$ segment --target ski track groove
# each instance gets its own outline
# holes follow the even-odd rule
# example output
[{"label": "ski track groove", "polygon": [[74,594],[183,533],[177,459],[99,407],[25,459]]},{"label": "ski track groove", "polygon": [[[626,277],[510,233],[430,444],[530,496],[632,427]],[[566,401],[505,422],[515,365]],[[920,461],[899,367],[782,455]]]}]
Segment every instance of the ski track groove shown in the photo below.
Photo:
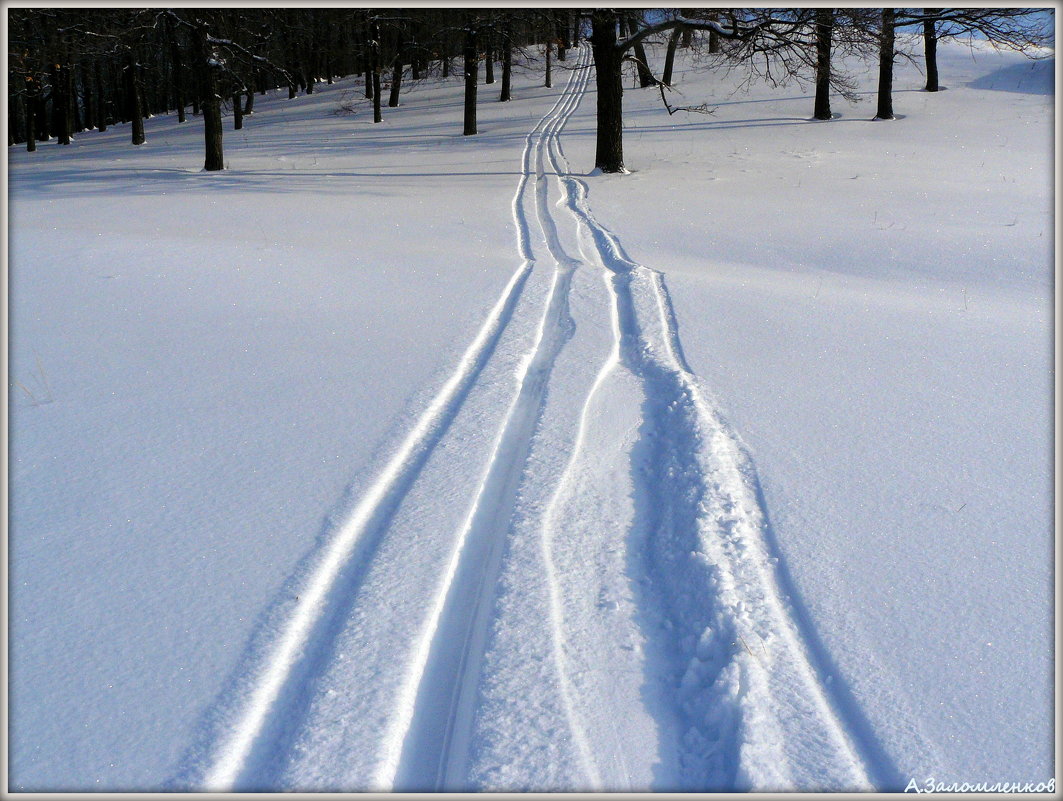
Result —
[{"label": "ski track groove", "polygon": [[[521,176],[511,203],[520,263],[451,374],[340,527],[306,562],[305,579],[296,578],[296,600],[275,637],[243,667],[233,684],[242,690],[219,702],[221,721],[204,763],[193,767],[206,791],[237,790],[285,740],[276,733],[311,689],[342,623],[342,618],[398,508],[491,359],[536,263],[527,204],[531,206],[555,269],[533,343],[514,376],[515,396],[501,418],[494,445],[423,624],[418,631],[369,787],[373,790],[465,790],[482,671],[507,537],[555,362],[575,330],[568,305],[572,274],[582,264],[598,268],[607,290],[613,343],[580,408],[572,448],[543,512],[539,543],[546,579],[550,640],[563,713],[590,790],[602,789],[601,774],[584,728],[568,657],[563,592],[553,551],[560,509],[587,448],[589,411],[610,374],[623,365],[643,388],[643,425],[632,456],[637,496],[635,525],[644,529],[647,556],[632,555],[631,570],[651,586],[636,592],[638,606],[648,606],[678,630],[645,634],[674,679],[669,693],[681,729],[676,731],[682,789],[787,789],[794,782],[786,737],[773,707],[799,699],[825,729],[816,745],[832,760],[833,780],[867,790],[871,769],[889,769],[823,682],[814,637],[787,607],[760,491],[753,464],[721,418],[683,356],[674,310],[662,274],[630,260],[616,236],[597,221],[588,202],[588,184],[571,173],[558,137],[585,94],[592,69],[586,44],[561,96],[525,137]],[[556,205],[576,228],[580,258],[566,253],[549,200],[550,172],[562,192]],[[746,754],[742,738],[761,747]]]},{"label": "ski track groove", "polygon": [[341,589],[346,597],[353,595],[361,575],[340,582],[341,573],[369,562],[394,513],[436,445],[441,440],[501,338],[534,265],[527,220],[521,206],[527,183],[533,139],[541,138],[544,129],[565,99],[564,95],[527,135],[522,159],[524,170],[511,204],[522,264],[516,269],[454,371],[432,400],[345,522],[314,558],[307,578],[296,592],[297,602],[263,661],[249,668],[234,684],[251,683],[247,701],[238,706],[231,724],[224,727],[225,733],[211,749],[205,769],[185,768],[180,773],[202,773],[201,786],[208,792],[225,792],[237,787],[254,751],[269,749],[260,739],[271,727],[270,717],[284,717],[285,707],[295,703],[310,683],[299,668],[327,650],[335,627],[326,618],[332,595]]},{"label": "ski track groove", "polygon": [[[454,789],[464,784],[479,681],[504,544],[534,433],[542,412],[548,380],[556,359],[572,332],[573,324],[568,308],[568,293],[576,261],[565,253],[548,206],[543,154],[580,102],[586,85],[586,63],[569,77],[569,81],[531,149],[534,153],[534,211],[556,268],[534,345],[519,370],[518,392],[504,419],[492,456],[485,467],[477,497],[469,511],[429,623],[420,636],[417,659],[407,675],[402,702],[386,738],[388,754],[374,780],[373,787],[419,790]],[[443,733],[419,732],[411,725],[419,710],[438,710],[441,700],[447,711]],[[526,216],[520,214],[523,226],[518,247],[528,247],[524,257],[532,256]],[[522,180],[522,188],[532,171],[532,160],[526,148]],[[455,654],[455,633],[460,646]]]}]

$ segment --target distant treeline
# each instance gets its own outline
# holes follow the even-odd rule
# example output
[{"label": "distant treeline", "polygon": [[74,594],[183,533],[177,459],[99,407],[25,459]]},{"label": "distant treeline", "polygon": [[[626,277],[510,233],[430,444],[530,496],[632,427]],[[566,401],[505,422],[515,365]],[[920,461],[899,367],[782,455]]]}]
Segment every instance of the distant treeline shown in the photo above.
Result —
[{"label": "distant treeline", "polygon": [[[285,87],[290,97],[314,92],[315,85],[351,75],[364,76],[365,97],[372,101],[374,121],[382,121],[382,106],[398,107],[404,82],[431,76],[463,75],[465,84],[464,135],[476,135],[477,86],[501,80],[497,100],[509,101],[513,54],[525,54],[543,69],[545,86],[551,86],[553,66],[583,39],[590,42],[597,74],[598,106],[597,167],[608,172],[623,171],[621,68],[632,62],[640,86],[665,88],[671,84],[676,49],[697,46],[727,62],[746,61],[753,75],[778,83],[795,77],[816,83],[815,118],[831,119],[830,94],[853,95],[852,80],[834,67],[836,54],[855,55],[879,59],[878,118],[892,119],[892,75],[898,31],[922,32],[928,91],[938,91],[936,44],[944,38],[976,34],[1003,46],[1030,53],[1052,41],[1052,12],[1045,9],[964,8],[954,9],[655,9],[233,8],[180,8],[166,9],[100,8],[14,8],[9,10],[9,145],[24,144],[32,152],[40,141],[67,144],[81,131],[130,122],[132,145],[145,142],[144,118],[174,112],[182,123],[189,113],[203,117],[207,170],[223,169],[222,108],[229,105],[237,130],[254,107],[254,94]],[[668,47],[662,73],[654,76],[644,48],[652,42]]]}]

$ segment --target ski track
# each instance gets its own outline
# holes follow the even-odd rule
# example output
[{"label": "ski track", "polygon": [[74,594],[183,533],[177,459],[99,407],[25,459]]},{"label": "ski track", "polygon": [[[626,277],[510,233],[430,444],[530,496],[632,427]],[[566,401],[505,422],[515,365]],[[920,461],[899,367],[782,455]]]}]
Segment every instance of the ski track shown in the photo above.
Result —
[{"label": "ski track", "polygon": [[[185,765],[178,770],[179,782],[189,781],[211,792],[227,792],[240,784],[244,774],[269,758],[272,738],[293,706],[303,706],[303,697],[329,651],[345,610],[342,600],[353,596],[364,571],[395,512],[436,445],[440,442],[493,352],[511,318],[534,263],[529,238],[529,226],[522,206],[534,147],[567,99],[563,96],[526,137],[522,175],[512,202],[521,262],[457,366],[347,519],[321,551],[312,555],[312,563],[294,593],[297,600],[274,643],[260,650],[265,652],[251,668],[241,668],[239,676],[229,681],[229,688],[251,688],[244,692],[236,692],[236,709],[215,713],[212,728],[219,732],[218,742],[194,748],[191,760],[199,761],[199,752],[207,750],[206,764]],[[222,699],[219,706],[226,707],[232,700]]]},{"label": "ski track", "polygon": [[[661,789],[718,790],[737,788],[768,790],[799,788],[872,789],[866,765],[820,681],[782,600],[765,536],[765,523],[752,464],[714,409],[683,357],[676,321],[662,274],[631,261],[614,235],[595,219],[587,201],[588,184],[572,176],[560,149],[554,167],[566,185],[565,207],[578,221],[590,251],[611,277],[622,363],[642,379],[645,393],[643,434],[633,460],[647,554],[632,554],[632,573],[643,572],[650,589],[641,593],[643,604],[656,605],[670,634],[647,633],[680,678],[674,696],[686,731],[680,734],[680,773]],[[775,712],[789,709],[815,719],[801,731],[788,731]],[[815,755],[804,766],[806,741],[795,745],[794,739],[813,740]]]},{"label": "ski track", "polygon": [[[625,546],[636,621],[646,639],[645,682],[670,711],[660,715],[660,763],[675,766],[655,775],[656,790],[868,789],[891,772],[843,687],[832,692],[824,680],[826,657],[810,624],[788,605],[783,589],[791,587],[771,537],[753,464],[683,357],[675,316],[662,274],[633,261],[590,209],[587,183],[571,174],[558,136],[584,96],[591,72],[590,49],[584,44],[562,95],[525,138],[521,176],[511,204],[520,264],[452,373],[352,510],[289,582],[274,613],[281,623],[270,626],[230,680],[212,715],[210,742],[191,750],[179,775],[207,791],[228,791],[278,776],[293,739],[292,728],[306,724],[305,709],[330,659],[360,585],[404,500],[480,379],[512,319],[536,262],[532,214],[553,268],[533,342],[515,371],[512,401],[496,420],[498,432],[448,556],[437,567],[438,584],[411,639],[372,775],[363,780],[372,791],[464,790],[468,787],[483,669],[491,640],[502,565],[555,365],[576,328],[568,303],[574,273],[582,268],[601,271],[613,342],[577,412],[569,451],[536,524],[545,580],[549,636],[560,704],[585,785],[577,789],[601,790],[605,766],[628,781],[618,746],[592,742],[585,725],[587,681],[607,682],[609,673],[586,668],[591,646],[580,642],[566,614],[564,567],[556,552],[564,506],[579,502],[575,479],[583,460],[595,458],[587,420],[614,371],[627,370],[642,390],[641,425],[630,456],[635,499],[631,532],[604,532]],[[579,258],[566,251],[558,227],[575,232]],[[560,199],[550,207],[550,175],[560,189]]]},{"label": "ski track", "polygon": [[[557,106],[534,144],[534,210],[556,270],[536,340],[519,373],[519,390],[507,415],[494,452],[481,481],[480,490],[470,510],[448,573],[445,592],[422,639],[422,655],[408,675],[406,698],[387,741],[405,745],[399,761],[389,758],[372,786],[410,790],[463,789],[481,671],[504,545],[535,430],[541,416],[547,385],[555,360],[575,328],[567,305],[572,275],[578,263],[563,250],[549,206],[543,155],[580,102],[585,86],[586,63],[571,76]],[[411,722],[421,709],[424,725],[411,728]],[[528,178],[532,165],[526,157],[522,181]]]}]

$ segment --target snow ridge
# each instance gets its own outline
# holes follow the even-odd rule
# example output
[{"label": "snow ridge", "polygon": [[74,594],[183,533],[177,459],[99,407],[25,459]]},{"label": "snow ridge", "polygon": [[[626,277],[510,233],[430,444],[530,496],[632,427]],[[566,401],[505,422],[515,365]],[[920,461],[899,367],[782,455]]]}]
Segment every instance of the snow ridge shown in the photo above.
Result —
[{"label": "snow ridge", "polygon": [[676,322],[662,275],[628,259],[616,237],[595,219],[587,201],[587,183],[572,176],[560,147],[550,150],[554,169],[565,185],[564,207],[578,222],[588,255],[609,273],[617,323],[617,351],[620,362],[641,378],[645,394],[643,426],[634,465],[645,550],[644,570],[649,581],[640,601],[656,606],[664,625],[648,634],[655,647],[674,662],[675,700],[681,717],[678,789],[692,790],[745,788],[764,791],[794,788],[871,789],[865,766],[817,678],[779,592],[764,534],[765,520],[758,501],[753,466],[710,403],[708,394],[683,361]]}]

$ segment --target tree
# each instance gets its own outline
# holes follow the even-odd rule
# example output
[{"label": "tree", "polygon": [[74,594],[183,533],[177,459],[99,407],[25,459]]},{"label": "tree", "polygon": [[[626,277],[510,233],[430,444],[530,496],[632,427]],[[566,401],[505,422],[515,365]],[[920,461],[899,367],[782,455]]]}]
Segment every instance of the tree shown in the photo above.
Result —
[{"label": "tree", "polygon": [[465,136],[477,134],[477,76],[478,70],[477,29],[472,15],[466,15],[464,30],[463,65],[465,86],[463,132]]},{"label": "tree", "polygon": [[726,23],[677,17],[648,25],[622,38],[618,38],[617,32],[620,14],[614,9],[595,9],[590,12],[592,52],[596,71],[597,105],[597,121],[595,167],[605,173],[625,173],[623,151],[622,66],[626,53],[652,36],[680,29],[715,31],[721,38],[750,41],[762,36],[783,38],[796,27],[794,21],[766,15],[754,20],[742,18],[730,12]]},{"label": "tree", "polygon": [[834,24],[834,10],[830,8],[817,8],[815,16],[816,53],[816,90],[814,112],[814,118],[818,120],[829,120],[832,116],[830,104],[831,49]]},{"label": "tree", "polygon": [[894,119],[892,100],[893,66],[896,52],[895,44],[896,28],[896,10],[891,8],[883,8],[881,12],[879,63],[879,74],[877,98],[876,120],[890,120]]},{"label": "tree", "polygon": [[499,102],[508,102],[511,98],[512,50],[512,23],[511,16],[507,13],[503,13],[501,33],[502,65],[502,74],[501,89],[499,97]]},{"label": "tree", "polygon": [[1052,35],[1051,24],[1042,9],[975,8],[944,8],[940,9],[882,9],[878,33],[879,43],[879,74],[877,119],[893,119],[892,91],[893,63],[897,56],[896,43],[896,29],[917,26],[923,30],[927,77],[926,91],[938,91],[937,42],[942,39],[974,34],[982,36],[995,46],[1014,50],[1036,58],[1038,47],[1050,42]]},{"label": "tree", "polygon": [[936,92],[940,89],[937,59],[937,43],[942,40],[975,34],[988,40],[996,46],[1011,49],[1029,55],[1034,54],[1036,48],[1050,44],[1053,37],[1051,21],[1044,9],[1028,8],[950,8],[936,9],[926,8],[919,13],[914,10],[902,10],[898,15],[897,26],[920,26],[923,32],[926,75],[925,91]]}]

